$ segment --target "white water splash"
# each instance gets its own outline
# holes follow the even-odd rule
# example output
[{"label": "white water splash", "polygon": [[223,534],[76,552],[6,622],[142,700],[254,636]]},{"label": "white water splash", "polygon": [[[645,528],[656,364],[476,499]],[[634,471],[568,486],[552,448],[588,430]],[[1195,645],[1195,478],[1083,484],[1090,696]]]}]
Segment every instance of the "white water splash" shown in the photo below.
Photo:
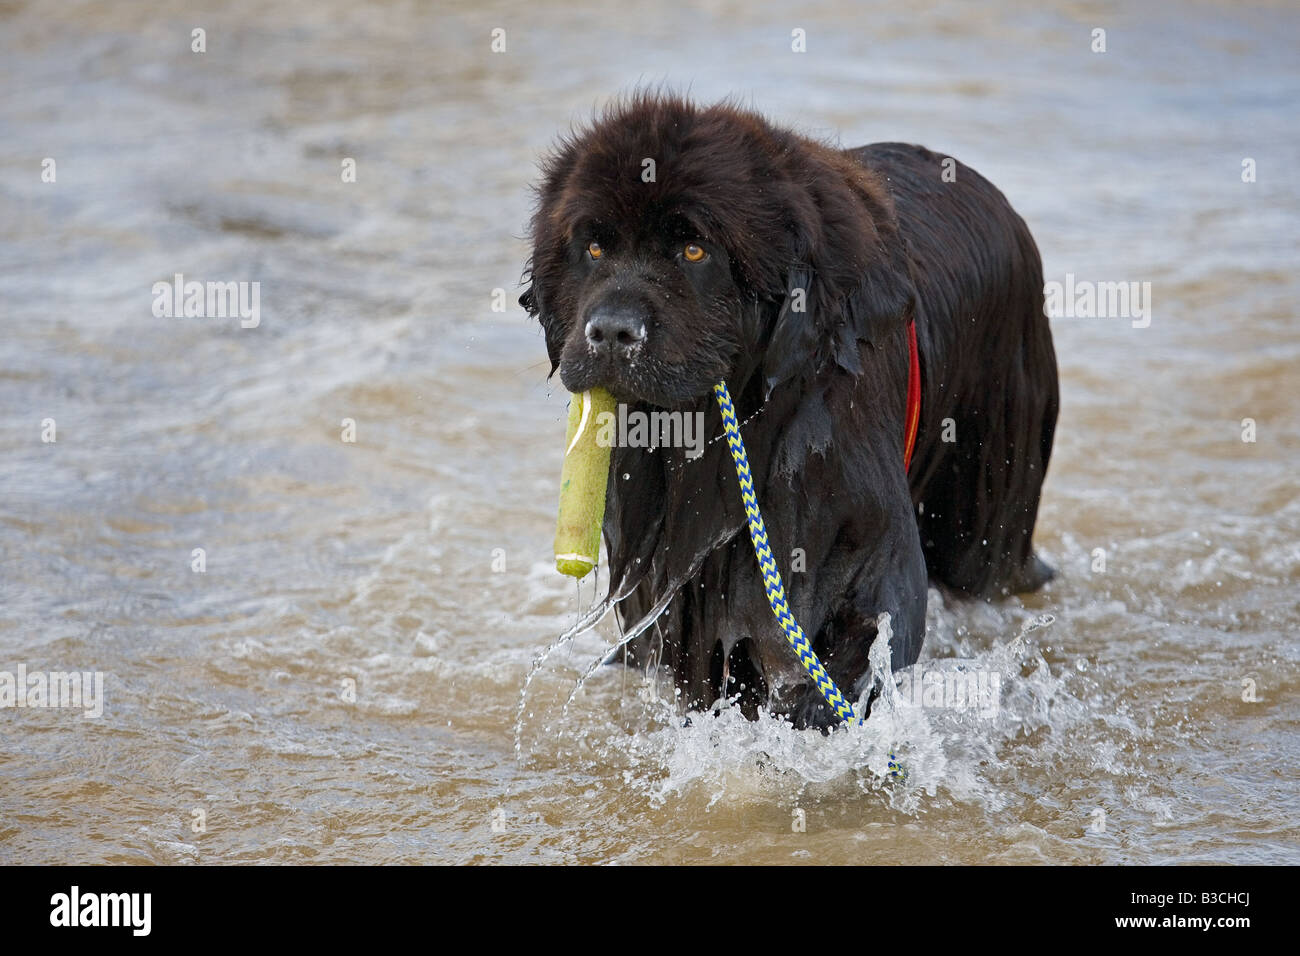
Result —
[{"label": "white water splash", "polygon": [[[1054,674],[1038,648],[1035,635],[1056,621],[1051,614],[1030,615],[1011,607],[1000,614],[1004,628],[1011,613],[1022,619],[1011,636],[967,657],[929,658],[895,675],[890,666],[890,622],[887,613],[878,618],[879,638],[868,655],[878,693],[866,722],[828,734],[800,729],[765,712],[750,721],[736,708],[719,701],[711,712],[682,715],[671,693],[672,683],[611,667],[588,681],[591,710],[576,711],[557,728],[565,758],[591,759],[594,766],[621,768],[624,781],[658,807],[680,800],[702,800],[710,807],[721,802],[795,799],[807,789],[843,794],[874,793],[883,806],[917,816],[937,801],[979,805],[988,811],[1001,810],[1016,798],[1005,787],[1009,750],[1031,736],[1043,764],[1055,759],[1072,729],[1098,720],[1125,739],[1142,733],[1123,715],[1099,713],[1087,696],[1088,678],[1071,667]],[[996,692],[992,705],[980,708],[937,706],[899,689],[922,671],[941,674],[982,675]],[[953,615],[934,591],[930,627],[954,630]],[[906,774],[901,780],[889,776],[890,753],[895,753]],[[621,714],[622,726],[610,727],[610,714]],[[627,684],[640,691],[628,695]]]}]

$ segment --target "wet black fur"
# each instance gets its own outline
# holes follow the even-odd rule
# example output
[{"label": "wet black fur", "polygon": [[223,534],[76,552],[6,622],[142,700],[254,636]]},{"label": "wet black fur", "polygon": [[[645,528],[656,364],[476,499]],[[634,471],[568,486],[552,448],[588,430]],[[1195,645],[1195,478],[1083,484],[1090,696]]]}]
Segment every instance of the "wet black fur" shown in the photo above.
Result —
[{"label": "wet black fur", "polygon": [[[980,598],[1036,588],[1052,574],[1032,553],[1031,538],[1057,414],[1057,378],[1038,251],[1024,222],[991,183],[959,163],[954,183],[942,180],[944,156],[913,145],[887,143],[840,151],[780,128],[730,103],[701,108],[675,96],[642,92],[613,105],[590,126],[566,137],[544,165],[523,305],[541,321],[553,367],[571,391],[603,384],[642,411],[662,407],[704,411],[709,436],[722,434],[712,384],[725,377],[738,410],[759,500],[792,610],[834,679],[852,699],[871,686],[868,654],[882,610],[892,615],[894,668],[915,662],[924,636],[927,577]],[[631,592],[618,607],[625,629],[671,595],[666,611],[631,647],[632,660],[669,666],[688,708],[705,708],[720,696],[724,666],[747,714],[762,705],[805,726],[825,726],[835,721],[793,655],[769,608],[747,532],[736,476],[725,441],[718,440],[694,461],[681,449],[616,448],[604,527],[614,593]],[[612,304],[644,314],[649,334],[632,361],[596,360],[583,335],[587,318]],[[908,371],[907,323],[916,320],[922,375],[921,421],[910,473],[902,465]],[[680,258],[678,249],[697,240],[710,252],[703,269]],[[806,290],[806,310],[791,308],[795,289]],[[655,182],[642,179],[647,157],[655,161]],[[605,252],[597,262],[586,251],[593,239]],[[948,418],[956,441],[941,441]],[[804,571],[791,569],[800,548]]]}]

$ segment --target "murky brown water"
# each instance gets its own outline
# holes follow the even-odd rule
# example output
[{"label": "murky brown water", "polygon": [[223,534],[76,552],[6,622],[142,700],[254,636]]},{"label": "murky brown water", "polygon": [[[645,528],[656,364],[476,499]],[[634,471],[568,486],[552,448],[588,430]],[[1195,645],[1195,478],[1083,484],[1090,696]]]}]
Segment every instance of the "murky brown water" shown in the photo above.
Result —
[{"label": "murky brown water", "polygon": [[[942,4],[923,12],[836,2],[794,16],[785,3],[710,2],[669,18],[637,0],[610,16],[605,5],[212,3],[201,17],[144,3],[3,3],[0,16],[0,670],[104,672],[104,716],[63,709],[0,709],[0,862],[1297,862],[1300,525],[1300,337],[1295,330],[1300,13],[1286,7],[1190,4],[1175,17],[1119,4]],[[541,339],[515,305],[536,156],[571,119],[637,80],[668,79],[707,99],[739,91],[776,119],[853,143],[902,138],[953,153],[998,183],[1036,231],[1049,279],[1151,282],[1150,327],[1117,318],[1055,320],[1063,410],[1038,533],[1042,550],[1064,573],[1044,594],[991,607],[933,596],[927,655],[1001,676],[998,714],[986,718],[900,703],[874,715],[864,734],[829,739],[729,716],[682,726],[632,672],[602,668],[562,712],[575,680],[612,637],[608,624],[554,654],[531,685],[516,762],[512,726],[529,662],[593,600],[553,573],[550,558],[565,396],[545,382]],[[154,318],[152,284],[178,273],[197,280],[260,281],[260,320]],[[910,771],[904,784],[880,777],[891,744]],[[1015,640],[1027,620],[1046,612],[1055,622]],[[788,52],[794,27],[808,31],[808,54]],[[1107,29],[1107,53],[1090,52],[1092,28]],[[191,28],[207,30],[207,53],[191,53]],[[507,53],[490,53],[492,28],[506,29]],[[356,159],[357,182],[341,182],[342,158]],[[1242,183],[1242,159],[1256,160],[1257,182]],[[43,158],[56,160],[56,182],[41,182]]]}]

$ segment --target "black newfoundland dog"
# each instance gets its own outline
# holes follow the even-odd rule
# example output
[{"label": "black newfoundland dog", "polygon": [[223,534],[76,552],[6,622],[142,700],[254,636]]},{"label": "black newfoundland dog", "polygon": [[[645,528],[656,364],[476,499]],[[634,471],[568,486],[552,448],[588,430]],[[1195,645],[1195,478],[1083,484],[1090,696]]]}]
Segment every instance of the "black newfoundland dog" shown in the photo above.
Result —
[{"label": "black newfoundland dog", "polygon": [[[987,598],[1036,588],[1053,575],[1032,551],[1031,538],[1057,416],[1058,387],[1039,253],[1025,223],[996,188],[972,169],[919,146],[887,142],[842,151],[781,128],[729,102],[704,108],[672,95],[642,92],[609,107],[590,127],[570,134],[544,163],[522,305],[541,322],[552,367],[570,392],[604,386],[631,409],[701,412],[711,438],[723,433],[712,386],[725,379],[735,402],[761,508],[792,610],[832,678],[853,701],[873,686],[868,657],[881,611],[891,615],[893,668],[914,664],[923,642],[928,577],[958,592]],[[727,441],[712,439],[701,456],[680,448],[614,448],[604,529],[614,598],[633,662],[669,666],[687,708],[706,708],[726,692],[752,717],[760,706],[805,727],[828,727],[837,719],[802,668],[772,615],[751,545]]]}]

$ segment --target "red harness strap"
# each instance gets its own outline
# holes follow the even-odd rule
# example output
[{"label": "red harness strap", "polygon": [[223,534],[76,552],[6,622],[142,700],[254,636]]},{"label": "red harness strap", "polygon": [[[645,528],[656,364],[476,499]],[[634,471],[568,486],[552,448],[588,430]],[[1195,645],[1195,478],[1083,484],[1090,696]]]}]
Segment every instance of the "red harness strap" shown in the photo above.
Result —
[{"label": "red harness strap", "polygon": [[908,329],[910,362],[905,423],[906,423],[904,454],[905,471],[909,468],[919,424],[921,393],[918,350],[915,326],[914,321],[909,323]]}]

